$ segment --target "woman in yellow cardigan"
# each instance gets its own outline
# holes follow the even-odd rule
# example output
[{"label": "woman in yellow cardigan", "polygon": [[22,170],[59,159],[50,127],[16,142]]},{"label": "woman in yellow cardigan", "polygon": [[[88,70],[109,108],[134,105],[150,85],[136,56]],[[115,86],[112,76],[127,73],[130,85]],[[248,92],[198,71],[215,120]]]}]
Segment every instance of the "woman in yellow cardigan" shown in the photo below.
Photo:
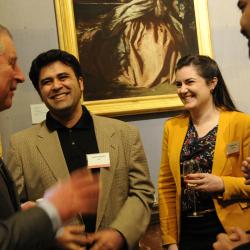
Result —
[{"label": "woman in yellow cardigan", "polygon": [[[225,231],[233,226],[239,226],[245,230],[250,230],[250,185],[244,185],[245,180],[241,171],[241,164],[248,154],[250,141],[250,115],[238,112],[230,96],[220,71],[216,62],[207,56],[196,55],[181,58],[177,64],[176,71],[176,82],[177,92],[185,107],[184,114],[168,120],[165,125],[164,132],[160,173],[158,182],[159,194],[160,221],[164,248],[170,250],[211,250],[217,234]],[[188,167],[192,167],[192,173],[181,178]]]}]

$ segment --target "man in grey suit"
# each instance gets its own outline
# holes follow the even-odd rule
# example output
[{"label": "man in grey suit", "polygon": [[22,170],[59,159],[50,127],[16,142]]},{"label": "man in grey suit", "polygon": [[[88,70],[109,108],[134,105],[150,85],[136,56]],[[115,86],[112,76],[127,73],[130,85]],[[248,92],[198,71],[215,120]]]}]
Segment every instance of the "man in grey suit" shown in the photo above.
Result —
[{"label": "man in grey suit", "polygon": [[[37,249],[38,246],[45,247],[49,246],[54,240],[55,233],[62,223],[66,221],[80,212],[87,213],[95,211],[98,195],[98,181],[93,179],[90,173],[82,171],[74,172],[70,179],[59,184],[51,189],[44,195],[44,199],[37,205],[29,203],[25,205],[26,211],[21,212],[18,199],[16,193],[14,184],[1,158],[0,159],[0,250],[22,250]],[[24,76],[17,63],[17,56],[12,37],[8,29],[0,24],[0,112],[11,107],[13,94],[16,89],[18,84],[24,81]]]},{"label": "man in grey suit", "polygon": [[[145,155],[138,131],[135,127],[118,120],[97,116],[90,113],[87,108],[81,105],[81,98],[84,87],[84,82],[79,62],[73,55],[61,50],[51,50],[41,54],[33,60],[29,76],[34,86],[49,110],[45,121],[12,136],[10,145],[9,154],[13,157],[8,157],[8,166],[12,173],[23,201],[30,200],[35,200],[41,196],[45,189],[49,187],[59,179],[69,175],[71,171],[80,167],[87,167],[100,176],[101,188],[98,205],[95,216],[80,216],[79,221],[84,224],[90,249],[99,250],[136,249],[140,238],[149,224],[151,211],[150,207],[153,202],[153,188],[150,178]],[[62,246],[67,249],[74,249],[84,242],[77,236],[83,235],[84,227],[72,225],[64,228],[63,233],[58,239]]]}]

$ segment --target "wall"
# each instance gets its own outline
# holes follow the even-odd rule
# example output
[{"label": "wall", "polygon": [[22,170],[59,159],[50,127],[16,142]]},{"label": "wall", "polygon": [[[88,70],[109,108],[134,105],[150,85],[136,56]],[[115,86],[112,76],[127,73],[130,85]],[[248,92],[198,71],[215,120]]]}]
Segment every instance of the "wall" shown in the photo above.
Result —
[{"label": "wall", "polygon": [[[246,39],[241,36],[239,32],[239,25],[240,11],[236,8],[237,0],[208,0],[209,13],[210,17],[214,56],[220,65],[225,79],[236,103],[241,110],[249,113],[250,109],[250,102],[248,96],[250,92],[250,86],[247,81],[250,79],[250,64],[248,58],[248,52]],[[16,44],[19,57],[19,62],[27,76],[30,65],[32,59],[43,51],[53,48],[58,48],[56,25],[53,2],[52,0],[27,0],[23,1],[17,0],[0,0],[0,23],[7,26],[12,31]],[[30,126],[31,122],[30,109],[29,104],[41,103],[39,97],[34,90],[28,78],[24,84],[19,85],[18,90],[15,94],[14,103],[12,109],[0,113],[0,130],[2,134],[3,143],[5,150],[7,145],[10,134]],[[121,118],[139,127],[147,156],[149,161],[150,169],[153,181],[156,185],[160,159],[162,130],[164,121],[169,117],[175,114],[167,112],[167,113],[133,116]]]}]

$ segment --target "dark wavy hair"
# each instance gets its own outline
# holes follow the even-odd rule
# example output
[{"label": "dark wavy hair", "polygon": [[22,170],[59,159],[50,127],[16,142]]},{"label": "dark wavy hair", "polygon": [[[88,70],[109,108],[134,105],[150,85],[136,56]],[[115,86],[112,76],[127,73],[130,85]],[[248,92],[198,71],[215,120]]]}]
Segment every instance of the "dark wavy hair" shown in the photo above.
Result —
[{"label": "dark wavy hair", "polygon": [[233,102],[221,73],[219,68],[217,64],[214,60],[207,56],[201,55],[188,55],[183,57],[177,62],[177,64],[175,70],[175,72],[186,66],[190,66],[190,65],[194,66],[197,70],[198,74],[203,78],[204,78],[208,85],[215,76],[218,80],[217,84],[212,93],[213,97],[213,101],[216,107],[226,110],[231,111],[238,111],[234,103]]},{"label": "dark wavy hair", "polygon": [[82,74],[80,64],[76,57],[69,53],[68,52],[57,49],[52,49],[37,56],[32,62],[29,74],[29,77],[33,84],[33,85],[40,95],[39,84],[39,82],[40,72],[42,68],[54,62],[59,61],[68,66],[71,67],[75,74],[77,78],[82,77]]}]

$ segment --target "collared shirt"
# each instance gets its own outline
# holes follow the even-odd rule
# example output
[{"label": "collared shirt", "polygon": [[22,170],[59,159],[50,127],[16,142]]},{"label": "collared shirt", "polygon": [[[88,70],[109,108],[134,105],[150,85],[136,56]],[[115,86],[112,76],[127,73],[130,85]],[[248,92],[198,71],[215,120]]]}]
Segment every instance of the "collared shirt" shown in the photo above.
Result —
[{"label": "collared shirt", "polygon": [[[93,120],[87,108],[83,106],[83,112],[81,117],[79,120],[72,128],[68,128],[64,126],[52,117],[48,111],[46,121],[47,128],[51,131],[57,131],[59,139],[64,156],[69,172],[71,172],[79,168],[87,166],[86,154],[99,153],[99,151],[95,134]],[[83,216],[83,220],[85,224],[86,231],[91,232],[95,231],[96,215],[92,216]],[[99,173],[99,169],[93,169],[92,172]]]},{"label": "collared shirt", "polygon": [[58,134],[59,139],[63,152],[69,171],[70,172],[79,168],[87,166],[86,154],[97,153],[99,152],[95,134],[93,120],[87,108],[83,106],[83,114],[79,120],[72,128],[68,128],[64,126],[52,117],[48,111],[46,119],[46,124],[49,130],[52,131],[56,130]]},{"label": "collared shirt", "polygon": [[57,232],[62,226],[62,221],[57,209],[49,200],[44,199],[40,199],[40,201],[37,201],[37,206],[43,209],[46,213],[50,219],[52,224],[53,230],[55,232]]}]

